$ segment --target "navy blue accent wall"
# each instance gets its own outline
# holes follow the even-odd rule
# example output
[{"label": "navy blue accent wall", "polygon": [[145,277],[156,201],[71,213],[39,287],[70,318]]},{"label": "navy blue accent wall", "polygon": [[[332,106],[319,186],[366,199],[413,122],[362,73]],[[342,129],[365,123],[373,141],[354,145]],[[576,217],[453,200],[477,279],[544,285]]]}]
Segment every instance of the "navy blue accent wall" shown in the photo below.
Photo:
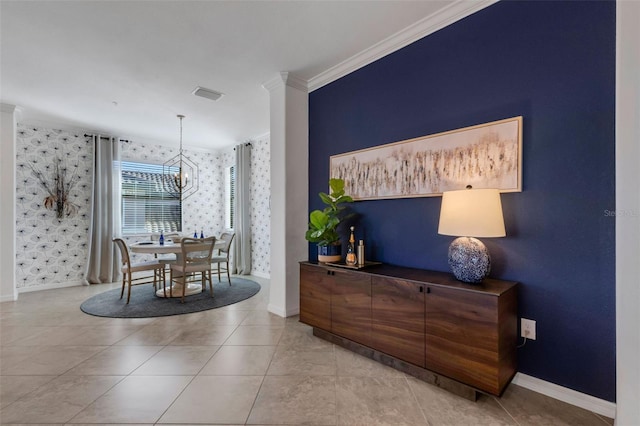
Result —
[{"label": "navy blue accent wall", "polygon": [[[483,239],[493,256],[493,277],[520,281],[519,315],[536,320],[538,338],[518,350],[519,372],[610,401],[615,401],[615,287],[614,218],[606,213],[614,210],[615,2],[500,2],[416,42],[310,94],[310,156],[309,169],[310,209],[323,208],[316,193],[327,190],[331,155],[516,116],[523,115],[523,192],[502,194],[507,238]],[[447,248],[453,238],[436,234],[441,197],[355,202],[356,239],[364,238],[370,260],[413,267],[447,271]],[[310,244],[309,257],[316,258],[316,248]]]}]

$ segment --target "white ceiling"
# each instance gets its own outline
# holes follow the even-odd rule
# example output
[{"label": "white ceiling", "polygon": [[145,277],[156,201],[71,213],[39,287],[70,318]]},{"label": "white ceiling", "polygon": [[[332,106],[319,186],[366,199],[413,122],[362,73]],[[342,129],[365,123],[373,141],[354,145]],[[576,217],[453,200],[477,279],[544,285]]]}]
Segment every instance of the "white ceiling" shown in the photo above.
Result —
[{"label": "white ceiling", "polygon": [[[269,94],[261,85],[285,70],[317,87],[350,70],[348,64],[367,61],[367,53],[374,44],[393,51],[392,34],[442,15],[468,1],[76,1],[2,1],[0,5],[0,100],[21,107],[21,121],[81,128],[131,139],[176,145],[180,136],[177,114],[184,114],[184,146],[218,149],[266,134],[269,130]],[[190,94],[197,85],[225,93],[216,103]]]}]

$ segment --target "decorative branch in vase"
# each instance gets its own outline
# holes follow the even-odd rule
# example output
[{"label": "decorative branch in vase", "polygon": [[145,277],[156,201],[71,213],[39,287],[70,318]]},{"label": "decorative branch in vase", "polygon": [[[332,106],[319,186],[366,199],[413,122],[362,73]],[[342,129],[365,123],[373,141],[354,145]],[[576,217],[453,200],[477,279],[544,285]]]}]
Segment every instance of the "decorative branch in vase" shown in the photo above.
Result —
[{"label": "decorative branch in vase", "polygon": [[77,173],[77,166],[74,170],[72,175],[68,178],[68,170],[59,156],[54,159],[53,178],[49,181],[39,169],[34,164],[28,163],[33,174],[38,180],[40,184],[48,193],[43,202],[45,208],[55,211],[58,219],[70,216],[78,212],[79,206],[72,202],[69,198],[71,191],[79,180]]}]

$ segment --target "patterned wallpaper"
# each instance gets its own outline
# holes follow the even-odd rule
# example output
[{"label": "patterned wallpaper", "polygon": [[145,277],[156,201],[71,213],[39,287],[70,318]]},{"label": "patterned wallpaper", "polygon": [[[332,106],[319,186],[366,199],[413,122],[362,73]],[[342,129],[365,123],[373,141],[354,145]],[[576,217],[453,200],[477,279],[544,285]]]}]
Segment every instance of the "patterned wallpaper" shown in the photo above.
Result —
[{"label": "patterned wallpaper", "polygon": [[[38,128],[25,124],[17,123],[17,186],[16,190],[17,228],[17,288],[55,287],[62,283],[79,284],[83,279],[87,254],[93,160],[93,151],[90,138],[84,138],[84,132]],[[198,164],[200,176],[199,190],[183,202],[183,232],[190,235],[195,231],[203,230],[206,236],[220,234],[224,229],[224,205],[223,174],[224,167],[233,164],[235,156],[232,147],[219,152],[213,152],[184,149],[184,154]],[[252,236],[252,262],[253,272],[262,276],[270,276],[269,256],[270,146],[268,136],[252,143],[251,204]],[[27,161],[45,171],[55,154],[62,156],[67,167],[77,168],[79,180],[71,194],[73,200],[79,207],[78,214],[58,221],[54,211],[44,209],[42,204],[46,195],[27,165]],[[146,162],[160,164],[178,153],[178,148],[133,142],[122,142],[122,160]],[[149,236],[126,236],[128,242],[136,242]],[[133,254],[135,261],[143,261],[146,255]]]},{"label": "patterned wallpaper", "polygon": [[270,273],[270,138],[267,136],[256,141],[252,142],[250,195],[251,203],[251,221],[252,243],[251,247],[252,257],[252,271],[259,275],[268,276]]},{"label": "patterned wallpaper", "polygon": [[[83,279],[86,266],[92,178],[93,162],[93,151],[90,138],[84,138],[84,133],[39,128],[17,124],[17,145],[16,231],[16,287],[19,289],[43,286],[64,282],[72,282],[79,284]],[[49,194],[41,186],[29,167],[29,163],[34,164],[47,178],[52,176],[51,167],[56,156],[62,158],[65,166],[77,172],[79,180],[71,192],[71,199],[79,208],[77,214],[58,220],[55,211],[43,208],[43,200]]]},{"label": "patterned wallpaper", "polygon": [[[251,259],[252,273],[265,277],[270,276],[270,147],[270,140],[268,135],[255,141],[251,141],[252,146],[251,159],[250,198],[251,238]],[[235,152],[233,147],[221,152],[221,169],[223,170],[235,163]],[[224,226],[224,216],[222,216],[222,222]]]}]

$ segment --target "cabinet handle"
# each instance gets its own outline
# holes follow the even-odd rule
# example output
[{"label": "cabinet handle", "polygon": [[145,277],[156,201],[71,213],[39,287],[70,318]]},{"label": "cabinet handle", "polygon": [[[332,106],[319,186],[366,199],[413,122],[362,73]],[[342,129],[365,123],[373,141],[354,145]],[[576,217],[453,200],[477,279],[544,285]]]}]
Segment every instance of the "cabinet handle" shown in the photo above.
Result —
[{"label": "cabinet handle", "polygon": [[420,293],[424,292],[424,290],[423,286],[420,286],[419,288],[419,292],[422,292]]},{"label": "cabinet handle", "polygon": [[427,293],[431,293],[431,290],[428,286],[426,292]]}]

